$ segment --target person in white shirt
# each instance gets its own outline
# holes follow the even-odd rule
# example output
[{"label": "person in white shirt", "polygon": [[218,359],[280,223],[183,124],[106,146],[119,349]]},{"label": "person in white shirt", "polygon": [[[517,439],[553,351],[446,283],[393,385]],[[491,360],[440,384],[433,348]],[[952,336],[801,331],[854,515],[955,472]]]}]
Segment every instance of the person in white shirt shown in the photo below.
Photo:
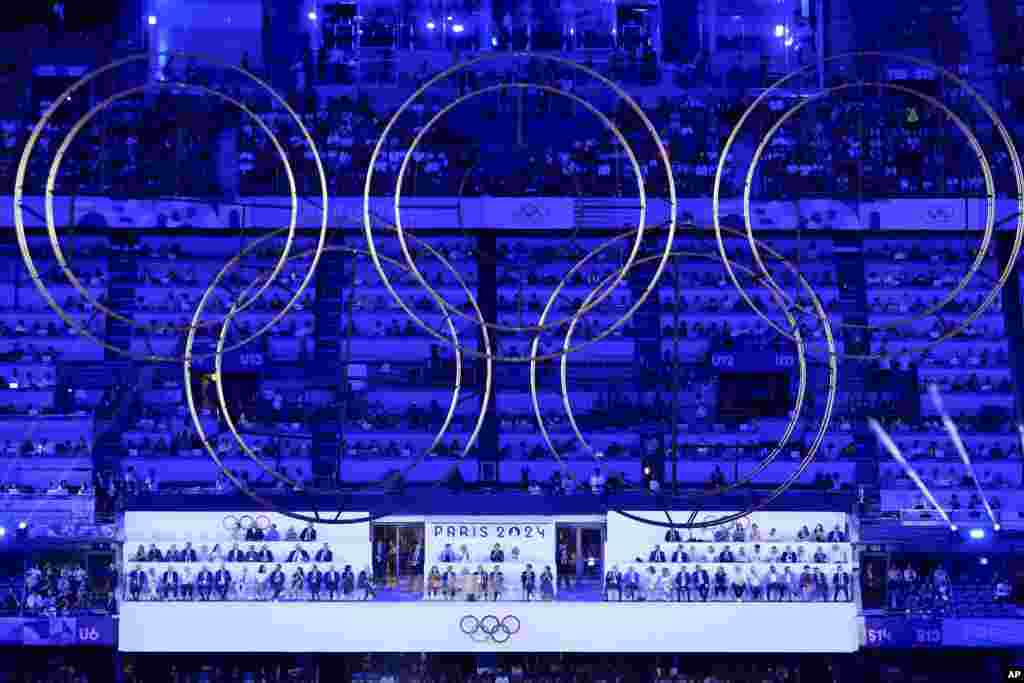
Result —
[{"label": "person in white shirt", "polygon": [[751,601],[759,601],[762,599],[763,589],[762,579],[756,567],[752,565],[748,568],[747,575],[747,582]]},{"label": "person in white shirt", "polygon": [[661,578],[654,567],[649,567],[645,589],[645,599],[649,601],[659,600],[663,592],[661,582]]},{"label": "person in white shirt", "polygon": [[672,601],[673,585],[672,577],[668,568],[663,568],[659,581],[661,590],[661,592],[658,599],[664,601]]}]

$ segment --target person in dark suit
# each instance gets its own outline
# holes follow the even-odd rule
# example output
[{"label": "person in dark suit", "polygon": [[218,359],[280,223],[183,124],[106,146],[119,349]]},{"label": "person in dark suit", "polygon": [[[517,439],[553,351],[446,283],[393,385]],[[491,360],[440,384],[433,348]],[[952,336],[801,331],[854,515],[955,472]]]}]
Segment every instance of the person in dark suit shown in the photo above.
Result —
[{"label": "person in dark suit", "polygon": [[728,590],[728,577],[723,567],[719,567],[714,576],[714,586],[713,590],[715,599],[723,599],[727,596]]},{"label": "person in dark suit", "polygon": [[271,599],[275,601],[279,600],[282,593],[285,587],[286,581],[286,577],[280,564],[276,564],[268,579],[269,587],[268,593]]},{"label": "person in dark suit", "polygon": [[355,576],[350,565],[346,565],[343,570],[342,575],[342,592],[346,599],[351,599],[355,589]]},{"label": "person in dark suit", "polygon": [[368,600],[372,598],[376,598],[374,583],[370,574],[366,569],[360,571],[357,582],[358,587],[363,591],[363,595],[362,600]]},{"label": "person in dark suit", "polygon": [[190,563],[194,563],[198,561],[198,556],[196,551],[192,546],[191,542],[186,542],[184,547],[181,552],[180,557],[180,562]]},{"label": "person in dark suit", "polygon": [[731,549],[727,544],[720,554],[718,560],[721,563],[728,563],[735,562],[735,558],[734,554]]},{"label": "person in dark suit", "polygon": [[783,552],[780,557],[779,561],[782,563],[794,563],[798,562],[798,558],[796,553],[792,549],[790,546],[786,546],[785,550]]},{"label": "person in dark suit", "polygon": [[341,581],[341,575],[332,564],[324,575],[324,583],[328,593],[328,599],[334,602],[336,594],[339,592]]},{"label": "person in dark suit", "polygon": [[630,566],[623,578],[623,584],[626,599],[631,601],[639,598],[641,577],[634,567]]},{"label": "person in dark suit", "polygon": [[844,601],[850,601],[850,587],[852,579],[851,574],[844,568],[842,564],[837,564],[832,580],[833,588],[833,601],[837,601],[841,591],[844,596]]},{"label": "person in dark suit", "polygon": [[172,544],[168,550],[164,554],[164,558],[163,558],[165,562],[177,562],[181,561],[180,554],[177,548],[176,544]]},{"label": "person in dark suit", "polygon": [[145,571],[136,566],[128,575],[128,585],[130,600],[135,601],[139,600],[141,594],[147,591],[148,587],[148,580]]},{"label": "person in dark suit", "polygon": [[325,542],[322,548],[317,551],[314,558],[316,562],[329,563],[333,561],[333,553],[330,549],[329,544]]},{"label": "person in dark suit", "polygon": [[828,578],[824,571],[820,567],[815,569],[815,599],[819,599],[823,602],[827,602],[829,599],[829,583]]},{"label": "person in dark suit", "polygon": [[214,588],[220,596],[220,600],[224,601],[227,599],[227,595],[232,585],[232,578],[230,573],[222,563],[220,569],[214,574]]},{"label": "person in dark suit", "polygon": [[244,558],[246,562],[258,562],[260,558],[259,552],[257,550],[255,545],[250,545],[248,550],[245,553]]},{"label": "person in dark suit", "polygon": [[576,573],[574,560],[567,543],[561,543],[558,548],[556,558],[558,570],[558,575],[557,580],[560,587],[564,585],[566,589],[572,589],[572,578]]},{"label": "person in dark suit", "polygon": [[656,544],[654,548],[649,555],[649,562],[666,562],[667,558],[665,552]]},{"label": "person in dark suit", "polygon": [[[439,558],[441,562],[453,562],[457,561],[457,556],[450,543],[445,545],[444,548],[440,554]],[[375,559],[377,559],[383,564],[384,556],[375,555]],[[380,543],[378,543],[377,553],[380,553]]]},{"label": "person in dark suit", "polygon": [[312,601],[320,601],[320,596],[321,586],[323,579],[323,575],[316,565],[314,565],[308,574],[306,578]]},{"label": "person in dark suit", "polygon": [[317,540],[317,532],[312,521],[300,532],[299,540],[305,542],[312,542]]},{"label": "person in dark suit", "polygon": [[682,542],[682,537],[678,529],[674,528],[670,528],[666,531],[664,539],[666,543],[678,543]]},{"label": "person in dark suit", "polygon": [[310,557],[307,551],[303,549],[301,545],[296,544],[295,548],[288,554],[286,561],[290,563],[297,562],[309,562]]},{"label": "person in dark suit", "polygon": [[683,546],[680,544],[673,553],[670,560],[674,563],[686,563],[690,561],[689,555],[685,550]]},{"label": "person in dark suit", "polygon": [[227,562],[240,562],[245,561],[245,556],[244,552],[240,548],[236,542],[229,551],[226,558]]},{"label": "person in dark suit", "polygon": [[143,562],[148,561],[148,557],[146,549],[144,545],[140,544],[135,554],[132,558],[133,561],[138,562]]},{"label": "person in dark suit", "polygon": [[180,578],[178,574],[172,567],[168,567],[161,576],[159,587],[161,600],[168,600],[172,595],[174,599],[177,599],[179,594]]},{"label": "person in dark suit", "polygon": [[273,554],[269,548],[265,543],[260,549],[258,555],[258,561],[262,563],[274,563],[274,558]]},{"label": "person in dark suit", "polygon": [[618,601],[622,601],[622,576],[617,566],[614,566],[606,573],[604,591],[606,601],[611,601],[611,596],[614,591]]},{"label": "person in dark suit", "polygon": [[695,569],[692,578],[693,583],[696,588],[699,595],[704,603],[708,600],[710,588],[710,577],[707,571],[705,570],[698,564]]},{"label": "person in dark suit", "polygon": [[685,593],[687,603],[692,601],[691,588],[691,574],[687,571],[687,567],[683,565],[673,578],[673,591],[677,602],[681,602]]},{"label": "person in dark suit", "polygon": [[841,528],[839,524],[836,524],[833,530],[829,531],[827,538],[829,542],[834,543],[839,543],[846,542],[846,534]]},{"label": "person in dark suit", "polygon": [[827,554],[821,546],[818,547],[813,556],[814,563],[818,564],[822,564],[827,563],[829,558]]},{"label": "person in dark suit", "polygon": [[149,548],[146,559],[151,562],[158,562],[163,561],[163,556],[161,552],[154,543]]},{"label": "person in dark suit", "polygon": [[523,599],[529,601],[533,598],[536,588],[536,575],[531,564],[527,564],[521,575],[521,582]]},{"label": "person in dark suit", "polygon": [[490,562],[504,562],[505,556],[503,549],[501,547],[500,543],[496,543],[493,548],[490,554]]},{"label": "person in dark suit", "polygon": [[213,587],[214,581],[213,573],[204,565],[196,578],[196,583],[200,601],[209,601]]}]

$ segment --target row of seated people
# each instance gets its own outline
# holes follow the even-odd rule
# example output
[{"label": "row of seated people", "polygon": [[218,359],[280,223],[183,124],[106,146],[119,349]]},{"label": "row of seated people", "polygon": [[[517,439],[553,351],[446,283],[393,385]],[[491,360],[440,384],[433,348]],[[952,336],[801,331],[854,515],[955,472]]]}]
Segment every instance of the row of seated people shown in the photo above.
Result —
[{"label": "row of seated people", "polygon": [[20,585],[12,585],[5,593],[0,607],[5,613],[29,616],[64,616],[87,612],[111,611],[113,607],[110,591],[114,577],[110,567],[98,567],[89,574],[82,562],[63,560],[33,560],[27,563]]},{"label": "row of seated people", "polygon": [[733,566],[731,572],[724,566],[711,566],[695,565],[691,572],[686,564],[673,573],[667,566],[660,570],[650,565],[643,573],[630,566],[623,573],[615,565],[606,574],[604,580],[604,595],[606,600],[647,601],[691,601],[695,600],[766,601],[800,600],[807,601],[830,601],[838,602],[841,594],[844,601],[850,602],[853,578],[848,565],[840,563],[835,565],[830,582],[825,567],[805,565],[799,574],[787,565],[781,572],[772,564],[762,563],[761,568]]},{"label": "row of seated people", "polygon": [[311,561],[322,563],[334,561],[334,552],[326,541],[320,548],[311,552],[301,543],[295,543],[290,550],[284,550],[283,544],[292,545],[292,539],[280,540],[279,536],[263,537],[268,541],[257,548],[255,544],[249,544],[248,548],[242,548],[237,542],[227,551],[222,550],[219,543],[211,546],[204,544],[197,548],[193,547],[191,541],[186,541],[180,550],[175,543],[161,550],[156,544],[151,544],[148,549],[142,543],[130,557],[131,562],[200,563],[212,562],[244,563],[273,563],[275,559],[275,550],[280,553],[285,563],[307,563]]},{"label": "row of seated people", "polygon": [[[929,488],[948,488],[971,489],[976,485],[974,478],[961,467],[951,467],[923,466],[914,469],[920,478]],[[1020,484],[1020,469],[1014,467],[1014,471],[1005,473],[1001,471],[994,472],[990,469],[980,469],[977,481],[985,490],[1007,488],[1017,488]],[[883,488],[911,488],[916,486],[903,468],[882,467],[879,480]],[[968,502],[968,506],[980,504],[979,502]]]},{"label": "row of seated people", "polygon": [[215,572],[204,563],[194,572],[190,566],[184,566],[180,574],[176,565],[167,566],[159,574],[155,568],[146,570],[137,565],[131,566],[126,575],[124,599],[132,601],[153,600],[209,601],[214,600],[227,601],[280,600],[303,601],[335,600],[372,599],[377,596],[372,572],[366,567],[356,574],[350,564],[345,564],[340,572],[333,563],[321,570],[315,563],[306,571],[300,566],[293,569],[289,577],[281,564],[271,565],[261,564],[252,573],[247,566],[234,574],[222,563]]},{"label": "row of seated people", "polygon": [[738,545],[734,552],[732,544],[718,545],[709,545],[703,551],[695,545],[690,545],[688,549],[679,543],[672,552],[665,552],[658,543],[646,556],[637,557],[636,562],[665,563],[709,562],[728,563],[770,563],[795,564],[809,562],[824,564],[835,562],[848,562],[850,558],[849,549],[844,535],[834,534],[835,543],[829,549],[822,545],[817,545],[812,552],[810,543],[804,544],[777,546],[757,543]]}]

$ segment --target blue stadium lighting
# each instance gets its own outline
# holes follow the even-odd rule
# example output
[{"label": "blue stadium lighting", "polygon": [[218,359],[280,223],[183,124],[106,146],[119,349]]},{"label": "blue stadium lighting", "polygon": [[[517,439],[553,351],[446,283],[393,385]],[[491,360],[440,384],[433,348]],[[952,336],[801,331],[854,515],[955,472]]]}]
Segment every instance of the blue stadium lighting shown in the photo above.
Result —
[{"label": "blue stadium lighting", "polygon": [[3,538],[6,534],[6,528],[2,526],[0,526],[0,538]]},{"label": "blue stadium lighting", "polygon": [[18,525],[18,530],[23,530],[27,529],[28,524],[27,521],[20,521]]},{"label": "blue stadium lighting", "polygon": [[459,34],[457,33],[462,33],[464,30],[464,26],[461,24],[454,24],[452,28],[453,32]]},{"label": "blue stadium lighting", "polygon": [[979,563],[983,566],[987,566],[988,564],[988,558],[983,556],[979,558]]},{"label": "blue stadium lighting", "polygon": [[985,533],[983,529],[972,529],[968,532],[971,539],[978,540],[985,538]]},{"label": "blue stadium lighting", "polygon": [[148,24],[151,26],[155,26],[157,23],[157,17],[154,15],[149,15],[148,18]]},{"label": "blue stadium lighting", "polygon": [[310,21],[315,22],[317,21],[317,15],[315,11],[310,11],[307,16]]},{"label": "blue stadium lighting", "polygon": [[780,24],[775,26],[775,37],[782,38],[785,34],[785,26]]},{"label": "blue stadium lighting", "polygon": [[954,524],[952,526],[951,524],[950,530],[954,532],[958,531],[958,526]]},{"label": "blue stadium lighting", "polygon": [[1001,530],[1001,525],[997,523],[993,527],[994,531],[998,531],[997,532]]},{"label": "blue stadium lighting", "polygon": [[437,27],[436,26],[435,22],[429,20],[426,24],[426,28],[429,30],[433,30]]},{"label": "blue stadium lighting", "polygon": [[498,42],[497,38],[492,36],[491,41],[491,43],[493,47],[497,47],[498,46]]},{"label": "blue stadium lighting", "polygon": [[792,38],[787,38],[784,43],[786,47],[789,47],[793,45],[794,41]]}]

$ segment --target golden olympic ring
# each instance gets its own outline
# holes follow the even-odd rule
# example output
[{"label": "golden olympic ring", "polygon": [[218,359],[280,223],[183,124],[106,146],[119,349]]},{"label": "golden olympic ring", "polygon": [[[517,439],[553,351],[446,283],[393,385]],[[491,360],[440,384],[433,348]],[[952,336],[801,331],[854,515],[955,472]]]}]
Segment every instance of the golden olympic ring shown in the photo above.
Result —
[{"label": "golden olympic ring", "polygon": [[[547,60],[580,70],[608,86],[638,115],[655,142],[668,180],[670,205],[667,237],[664,251],[648,286],[629,310],[602,334],[585,343],[593,343],[609,335],[628,320],[651,293],[661,276],[670,252],[676,229],[677,201],[674,178],[669,158],[656,129],[636,102],[619,86],[594,70],[568,59],[552,55],[537,54],[530,57]],[[483,55],[451,67],[430,79],[405,100],[388,122],[380,135],[369,160],[363,196],[363,222],[368,247],[381,280],[392,296],[415,322],[441,341],[448,342],[438,332],[425,326],[395,292],[377,259],[371,217],[370,198],[375,167],[387,136],[401,115],[432,85],[460,71],[480,63],[508,57],[500,55]],[[494,356],[493,360],[508,362],[525,362],[538,359],[514,356]],[[403,252],[411,268],[416,269],[407,251],[403,243]],[[638,250],[638,243],[630,255],[627,264],[632,262]],[[465,353],[480,357],[479,351],[464,349]],[[429,289],[422,277],[416,276],[419,281]],[[399,198],[396,193],[395,204],[397,208]],[[642,175],[638,175],[638,180],[643,183]],[[639,229],[645,228],[642,220]]]},{"label": "golden olympic ring", "polygon": [[[122,355],[132,356],[131,349],[118,348],[95,336],[59,305],[42,280],[30,253],[23,215],[24,182],[31,153],[43,130],[62,103],[68,100],[73,93],[104,73],[132,62],[143,60],[148,61],[151,56],[147,53],[134,55],[117,60],[82,77],[65,90],[44,113],[33,129],[22,153],[16,176],[13,201],[16,232],[23,260],[36,287],[44,299],[66,324],[104,347]],[[229,349],[238,348],[262,334],[278,323],[298,301],[313,276],[326,240],[328,203],[326,175],[316,145],[300,117],[284,99],[266,83],[245,69],[191,53],[173,52],[175,56],[203,60],[242,74],[266,90],[288,113],[298,126],[311,151],[319,175],[321,199],[323,203],[319,238],[310,267],[294,295],[277,315],[248,338]],[[51,169],[46,189],[47,199],[47,227],[54,253],[64,272],[71,276],[72,285],[91,302],[96,303],[67,266],[57,241],[52,208],[53,186],[59,159]],[[283,265],[291,247],[297,209],[297,198],[290,169],[288,171],[292,192],[292,208],[291,227],[284,253],[279,261],[277,271]],[[177,361],[182,359],[147,355],[146,360]],[[189,85],[220,97],[233,102],[231,98],[198,86]],[[95,109],[85,116],[86,121],[97,113]],[[234,103],[252,116],[251,112],[239,103]],[[275,146],[280,150],[281,146],[271,133]],[[259,293],[244,305],[252,304]],[[116,96],[99,106],[107,106]],[[62,154],[67,145],[61,144]],[[82,127],[76,124],[75,132]]]},{"label": "golden olympic ring", "polygon": [[[73,287],[80,292],[89,303],[105,315],[137,328],[151,329],[156,325],[137,322],[111,309],[91,295],[68,265],[57,236],[53,202],[55,183],[64,155],[83,127],[87,125],[95,115],[117,101],[145,91],[153,87],[161,88],[182,87],[193,89],[229,102],[243,111],[268,135],[284,164],[292,199],[287,241],[280,257],[267,281],[250,299],[240,306],[239,311],[244,310],[260,297],[276,278],[287,260],[293,242],[297,217],[297,195],[293,171],[286,152],[267,125],[258,116],[242,103],[234,98],[204,86],[184,83],[155,81],[151,83],[121,91],[100,102],[76,122],[64,138],[54,157],[47,180],[45,200],[45,214],[51,245],[59,265]],[[180,358],[149,356],[147,360],[179,362]],[[113,348],[106,341],[93,336],[93,338],[106,348]]]},{"label": "golden olympic ring", "polygon": [[[235,262],[248,251],[256,248],[261,242],[275,235],[271,234],[251,244],[220,271],[204,294],[194,314],[185,348],[186,360],[184,367],[186,398],[195,428],[202,443],[221,471],[241,490],[259,503],[274,507],[271,503],[254,492],[246,484],[227,469],[211,443],[199,418],[191,385],[191,359],[190,354],[199,320],[207,302],[214,289]],[[228,326],[237,311],[233,309],[227,315],[218,340],[218,351],[214,356],[216,360],[214,376],[217,387],[219,408],[234,438],[248,458],[276,480],[293,488],[297,486],[296,482],[269,467],[257,453],[252,450],[238,431],[227,409],[223,392],[221,359]],[[442,426],[430,447],[402,471],[403,477],[434,450],[446,432],[454,415],[461,386],[462,361],[461,355],[456,354],[456,385],[447,415]],[[464,458],[475,444],[483,424],[490,395],[493,371],[492,363],[488,362],[485,367],[485,384],[481,407],[475,427],[459,458]],[[451,271],[458,282],[466,292],[472,306],[479,312],[476,301],[467,285],[448,260],[428,245],[424,244],[425,248],[435,256]],[[290,512],[282,512],[288,516],[305,521],[324,523],[323,519],[310,517]],[[365,255],[365,251],[347,247],[328,247],[327,250],[341,250],[357,255]],[[404,269],[404,265],[393,259],[385,257],[390,264]],[[452,333],[457,335],[449,317],[443,311]],[[485,348],[490,351],[489,340],[484,338]],[[362,520],[346,520],[338,523],[354,523]],[[321,493],[316,488],[309,493]],[[383,516],[389,513],[382,513],[372,518]],[[300,259],[304,254],[291,257]]]},{"label": "golden olympic ring", "polygon": [[[830,321],[816,293],[801,273],[780,254],[766,245],[762,245],[772,257],[782,262],[798,277],[814,304],[816,314],[822,322],[826,343],[830,349],[828,389],[825,409],[815,438],[796,471],[765,499],[741,512],[700,522],[677,525],[682,528],[705,528],[735,521],[767,505],[796,481],[813,459],[823,440],[831,420],[838,383],[838,366]],[[697,494],[696,499],[720,494],[748,484],[770,465],[787,444],[798,423],[806,395],[806,345],[795,319],[789,311],[795,307],[795,302],[773,283],[766,283],[776,301],[783,304],[786,316],[793,327],[792,339],[796,345],[800,378],[796,403],[786,430],[773,450],[750,472],[742,479],[730,485],[719,487],[711,491]],[[595,452],[582,434],[576,422],[568,392],[568,356],[561,357],[561,390],[563,405],[575,435],[584,448],[596,457]],[[539,407],[536,382],[535,364],[531,364],[531,396],[536,417],[547,444],[557,459],[561,460],[548,435]],[[717,260],[716,256],[697,252],[673,251],[673,256],[692,256]],[[558,296],[563,281],[547,303],[542,318]],[[568,345],[575,326],[573,323],[567,332],[564,344]],[[747,274],[756,278],[757,274],[750,269],[739,265]],[[591,297],[605,283],[601,283],[590,293]],[[724,228],[729,232],[740,236],[740,231]],[[649,257],[636,262],[640,265],[653,257]]]},{"label": "golden olympic ring", "polygon": [[[828,88],[799,102],[784,113],[763,136],[754,154],[746,177],[744,193],[744,214],[748,243],[753,243],[753,227],[749,220],[750,198],[754,173],[764,151],[774,135],[785,122],[809,103],[837,92],[862,86],[871,86],[889,89],[917,96],[939,109],[952,119],[964,134],[978,157],[986,184],[986,222],[981,244],[977,255],[963,279],[940,301],[918,314],[880,325],[840,323],[841,327],[872,329],[898,327],[932,315],[953,300],[969,283],[982,264],[989,248],[994,227],[996,206],[994,181],[988,159],[973,133],[960,117],[939,100],[913,88],[883,82],[844,83]],[[756,246],[751,246],[752,253],[760,271],[768,280],[772,279],[761,260],[760,253]]]},{"label": "golden olympic ring", "polygon": [[[999,117],[980,94],[961,78],[940,66],[915,57],[874,51],[861,51],[826,58],[826,62],[857,56],[886,56],[910,61],[941,73],[973,96],[992,121],[1004,143],[1013,166],[1017,190],[1017,227],[1012,252],[994,287],[986,296],[979,307],[965,318],[963,322],[934,340],[910,346],[917,350],[925,350],[960,334],[992,304],[1012,272],[1024,240],[1024,172],[1012,138]],[[722,175],[729,152],[747,118],[773,92],[791,79],[816,67],[810,66],[798,70],[782,78],[758,96],[745,111],[731,131],[721,153],[713,184],[712,215],[718,249],[727,273],[737,291],[751,309],[783,336],[790,336],[763,313],[739,283],[732,270],[722,237],[719,213]],[[909,88],[875,83],[917,95],[937,105],[954,119],[967,136],[979,157],[986,180],[988,209],[985,235],[983,239],[985,250],[980,252],[967,277],[961,280],[953,294],[940,302],[939,307],[946,305],[967,283],[978,269],[986,251],[994,219],[994,189],[987,158],[973,134],[948,108],[926,95]],[[772,276],[765,269],[752,238],[752,228],[749,212],[750,181],[763,145],[759,145],[759,150],[748,171],[744,197],[744,218],[749,242],[759,268],[770,281]],[[869,359],[884,357],[881,353],[866,354],[844,354],[846,358]],[[792,111],[803,106],[807,101],[796,105],[782,116],[783,121],[789,117]],[[778,129],[777,124],[769,131],[768,137]],[[896,325],[906,323],[908,318],[895,322]],[[891,327],[891,325],[857,327]],[[825,95],[838,88],[830,88]]]},{"label": "golden olympic ring", "polygon": [[[637,181],[640,206],[640,215],[632,248],[623,267],[619,270],[608,292],[600,296],[587,307],[576,314],[583,315],[603,301],[624,277],[640,249],[646,224],[647,205],[646,186],[640,166],[634,151],[619,128],[602,112],[587,101],[577,95],[553,86],[516,82],[511,82],[490,86],[464,94],[446,105],[424,124],[411,143],[405,154],[397,176],[394,199],[395,227],[405,260],[419,284],[429,292],[436,293],[417,268],[405,241],[401,218],[400,204],[404,178],[409,162],[422,139],[445,114],[469,99],[507,88],[535,89],[563,96],[582,106],[599,118],[624,148],[632,166]],[[568,318],[549,323],[547,327],[506,325],[495,322],[484,323],[488,329],[518,333],[527,332],[539,334],[547,329],[558,329],[569,323]],[[471,319],[467,314],[445,302],[444,306],[447,310],[467,319]],[[406,308],[407,313],[416,318],[415,313]]]}]

